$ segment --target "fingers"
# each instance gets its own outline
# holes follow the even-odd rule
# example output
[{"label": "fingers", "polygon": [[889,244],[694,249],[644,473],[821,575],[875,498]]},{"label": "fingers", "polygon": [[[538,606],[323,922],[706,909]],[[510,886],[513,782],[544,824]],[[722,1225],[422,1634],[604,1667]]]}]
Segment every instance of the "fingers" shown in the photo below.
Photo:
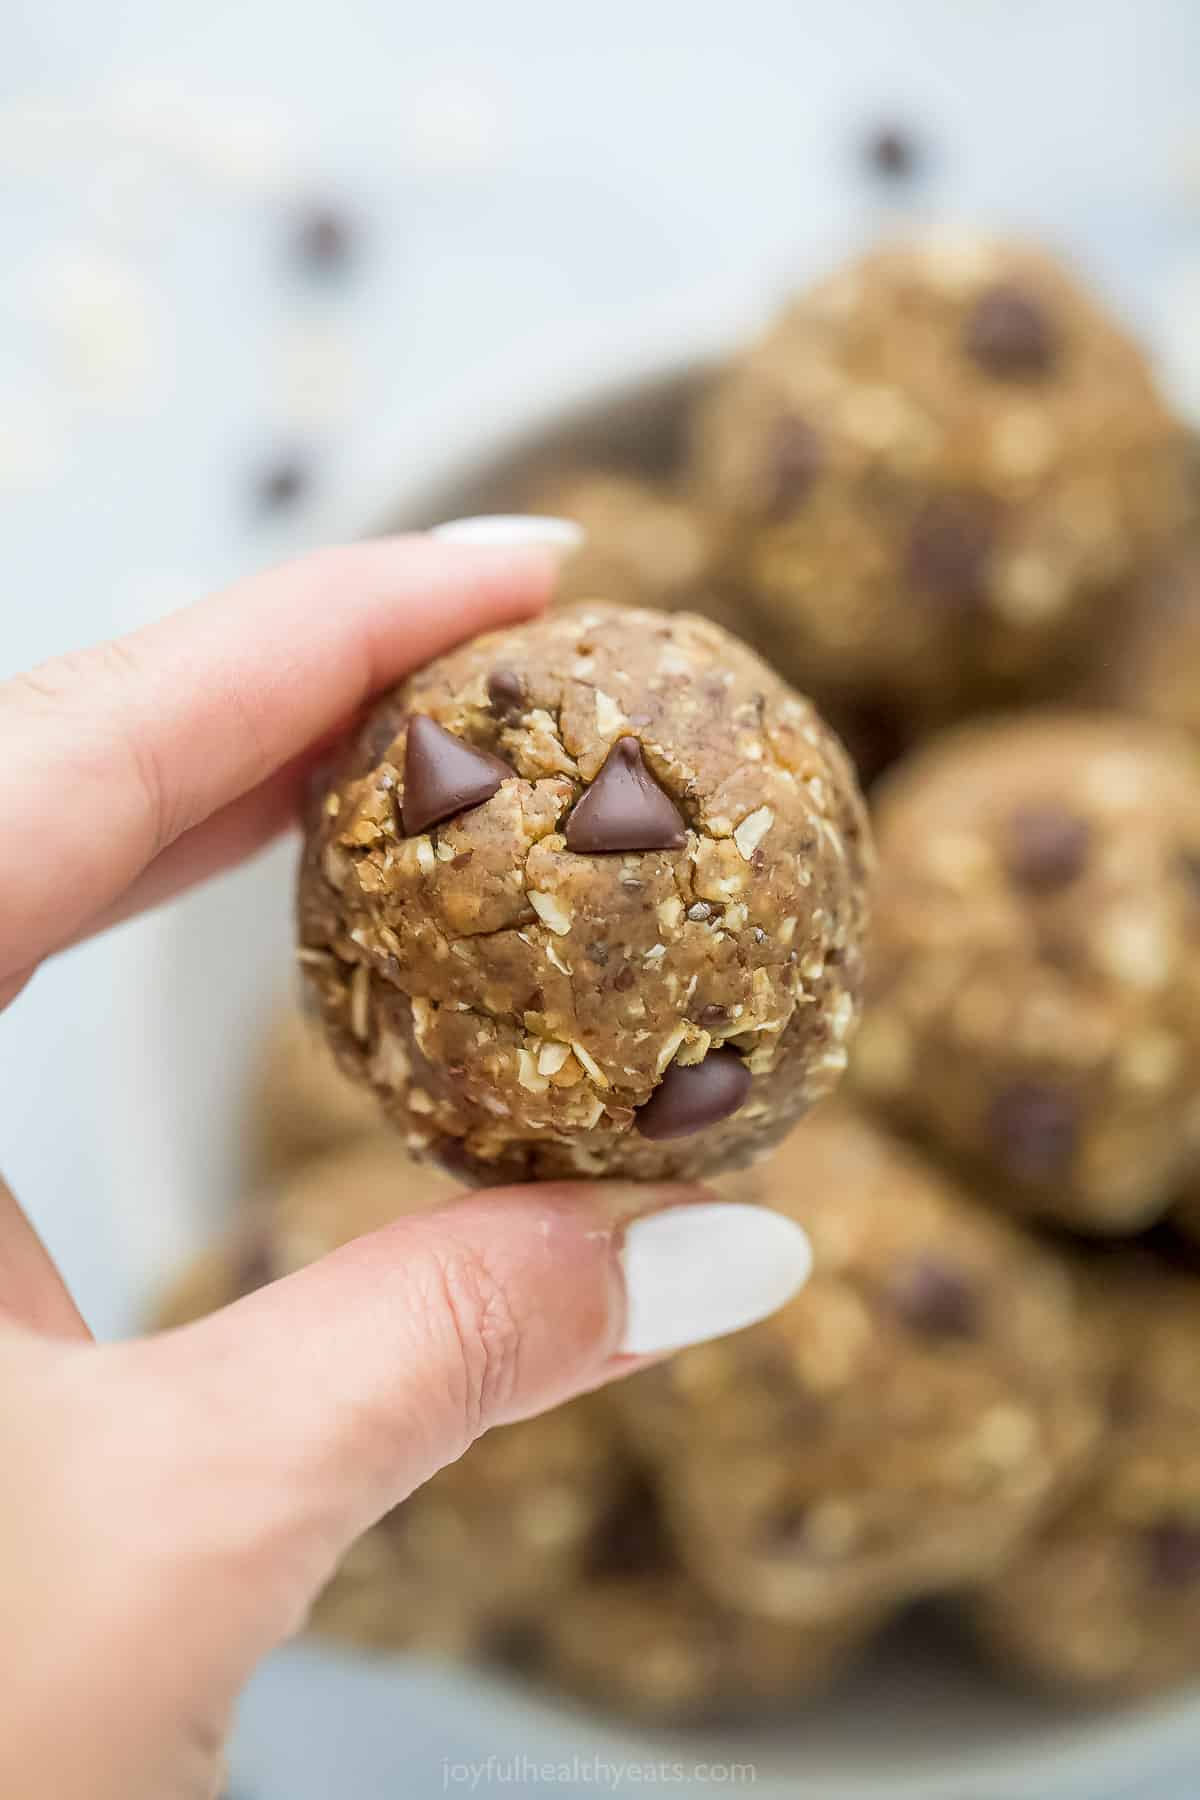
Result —
[{"label": "fingers", "polygon": [[256,1611],[245,1636],[257,1655],[293,1627],[349,1542],[490,1427],[528,1416],[636,1367],[640,1357],[743,1325],[780,1305],[808,1275],[808,1243],[793,1222],[760,1208],[712,1203],[703,1189],[618,1184],[548,1185],[469,1196],[429,1214],[407,1217],[204,1321],[125,1351],[139,1375],[142,1428],[166,1452],[163,1499],[172,1532],[194,1545],[212,1541],[214,1495],[219,1513],[222,1566]]},{"label": "fingers", "polygon": [[701,1189],[595,1184],[473,1194],[434,1213],[407,1217],[199,1323],[139,1343],[98,1349],[52,1344],[0,1328],[0,1580],[7,1626],[24,1648],[0,1698],[0,1792],[36,1792],[5,1772],[52,1771],[60,1800],[130,1800],[202,1788],[170,1784],[187,1756],[193,1773],[211,1763],[237,1693],[257,1660],[297,1628],[349,1542],[490,1426],[525,1416],[641,1365],[639,1354],[739,1327],[782,1304],[808,1272],[807,1240],[790,1220],[754,1207],[712,1203]]},{"label": "fingers", "polygon": [[88,1338],[88,1330],[60,1276],[33,1227],[4,1181],[0,1178],[0,1316],[49,1337]]},{"label": "fingers", "polygon": [[[535,611],[549,597],[558,555],[552,547],[487,547],[411,536],[321,552],[255,578],[126,638],[48,664],[0,686],[0,842],[5,854],[0,895],[0,984],[80,933],[91,919],[105,915],[161,852],[271,778],[386,685],[462,638]],[[196,855],[203,868],[215,847],[208,841]]]}]

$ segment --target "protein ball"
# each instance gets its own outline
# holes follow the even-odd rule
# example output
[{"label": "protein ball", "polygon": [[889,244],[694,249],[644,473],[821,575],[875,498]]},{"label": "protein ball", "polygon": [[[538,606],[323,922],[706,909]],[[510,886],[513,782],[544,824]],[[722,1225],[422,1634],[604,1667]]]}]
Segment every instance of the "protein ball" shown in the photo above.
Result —
[{"label": "protein ball", "polygon": [[675,1543],[695,1579],[720,1602],[768,1617],[804,1623],[844,1622],[977,1579],[996,1568],[1076,1473],[1094,1438],[1098,1413],[1079,1351],[1072,1291],[1058,1264],[1009,1222],[990,1213],[918,1156],[839,1102],[819,1110],[728,1196],[772,1206],[803,1224],[813,1244],[814,1275],[799,1298],[745,1332],[690,1349],[611,1391],[634,1440],[654,1466]]},{"label": "protein ball", "polygon": [[1088,1699],[1121,1699],[1151,1693],[1200,1674],[1200,1345],[1200,1282],[1134,1254],[1121,1262],[1109,1255],[1085,1277],[1086,1314],[1098,1364],[1107,1378],[1109,1425],[1086,1484],[985,1588],[969,1611],[979,1638],[998,1663],[1027,1680]]},{"label": "protein ball", "polygon": [[669,487],[628,474],[601,470],[578,470],[541,483],[529,497],[528,510],[573,520],[585,530],[585,541],[564,563],[557,588],[562,601],[603,599],[669,611],[687,610],[714,617],[704,599],[712,583],[715,549],[711,527],[703,515]]},{"label": "protein ball", "polygon": [[862,803],[843,751],[808,703],[722,629],[695,617],[585,604],[466,644],[412,677],[379,703],[313,808],[299,886],[303,969],[342,1065],[375,1089],[410,1146],[482,1182],[576,1175],[687,1176],[745,1163],[764,1151],[841,1076],[857,1014],[870,851]]},{"label": "protein ball", "polygon": [[731,367],[697,421],[694,481],[700,501],[726,518],[727,560],[760,624],[749,632],[836,722],[860,709],[902,735],[994,700],[1045,694],[1092,645],[1120,583],[1171,531],[1186,507],[1183,443],[1138,347],[1060,265],[1032,248],[944,230],[874,251],[806,292]]},{"label": "protein ball", "polygon": [[879,800],[880,869],[870,970],[870,1001],[853,1072],[859,1090],[901,1125],[971,1169],[1000,1204],[1097,1233],[1135,1232],[1162,1212],[1200,1154],[1200,764],[1187,741],[1135,719],[1051,714],[969,728],[934,743],[894,775]]}]

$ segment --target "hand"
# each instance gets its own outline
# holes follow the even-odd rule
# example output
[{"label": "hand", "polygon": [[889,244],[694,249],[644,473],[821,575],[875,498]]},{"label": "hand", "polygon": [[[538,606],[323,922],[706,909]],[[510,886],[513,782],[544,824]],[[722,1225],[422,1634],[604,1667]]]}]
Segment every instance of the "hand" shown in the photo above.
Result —
[{"label": "hand", "polygon": [[[302,1625],[310,1603],[351,1541],[491,1425],[525,1417],[636,1367],[652,1353],[744,1324],[782,1303],[804,1277],[805,1240],[787,1221],[739,1205],[678,1210],[704,1190],[561,1183],[465,1197],[424,1218],[407,1218],[195,1325],[151,1339],[97,1347],[14,1198],[0,1185],[0,1792],[42,1800],[200,1800],[214,1794],[231,1706],[257,1660]],[[290,822],[312,756],[375,693],[461,638],[535,612],[552,588],[557,554],[549,542],[497,545],[413,537],[327,551],[249,582],[121,641],[56,661],[0,687],[0,1006],[9,1002],[47,955],[238,861]]]}]

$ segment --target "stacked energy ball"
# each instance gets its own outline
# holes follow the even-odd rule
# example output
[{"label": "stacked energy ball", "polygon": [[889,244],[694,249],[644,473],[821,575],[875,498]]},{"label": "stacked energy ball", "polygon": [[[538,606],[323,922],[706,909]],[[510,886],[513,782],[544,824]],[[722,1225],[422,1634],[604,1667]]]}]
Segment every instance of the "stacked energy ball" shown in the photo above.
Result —
[{"label": "stacked energy ball", "polygon": [[300,961],[315,1029],[289,1019],[271,1042],[250,1111],[255,1196],[232,1235],[180,1284],[163,1322],[192,1316],[462,1184],[558,1175],[693,1176],[797,1218],[814,1242],[814,1280],[776,1316],[538,1420],[493,1432],[360,1541],[325,1593],[315,1624],[372,1647],[412,1645],[501,1659],[528,1675],[654,1721],[729,1718],[787,1706],[833,1679],[911,1602],[936,1596],[948,1627],[1003,1673],[1097,1699],[1143,1694],[1200,1674],[1200,988],[1200,549],[1189,447],[1135,343],[1076,278],[1039,250],[943,231],[874,252],[813,287],[698,392],[679,463],[651,480],[627,467],[551,468],[510,502],[579,519],[589,534],[547,619],[465,645],[386,696],[346,746],[314,801],[300,886]]}]

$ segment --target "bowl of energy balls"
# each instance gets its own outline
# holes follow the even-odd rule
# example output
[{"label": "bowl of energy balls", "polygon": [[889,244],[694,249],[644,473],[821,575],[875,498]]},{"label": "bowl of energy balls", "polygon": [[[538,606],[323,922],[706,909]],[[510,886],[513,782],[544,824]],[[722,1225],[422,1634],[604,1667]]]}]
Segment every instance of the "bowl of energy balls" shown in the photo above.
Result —
[{"label": "bowl of energy balls", "polygon": [[[874,248],[799,293],[755,341],[557,417],[403,510],[407,526],[474,512],[539,511],[576,519],[587,532],[544,619],[462,645],[381,698],[324,770],[311,802],[299,875],[278,855],[243,878],[262,896],[244,952],[255,1057],[221,1069],[218,1101],[238,1118],[237,1211],[159,1305],[163,1326],[194,1316],[466,1184],[576,1176],[688,1177],[787,1213],[812,1239],[813,1280],[777,1315],[539,1419],[492,1432],[356,1544],[317,1606],[312,1631],[375,1660],[403,1653],[477,1671],[443,1706],[500,1705],[521,1749],[753,1761],[760,1791],[838,1796],[1102,1796],[1195,1748],[1200,1667],[1200,490],[1192,447],[1138,344],[1084,279],[1046,249],[940,228]],[[228,898],[190,901],[192,942],[227,949]],[[163,965],[160,1005],[196,1007],[177,958]],[[273,975],[296,961],[286,1003]]]}]

